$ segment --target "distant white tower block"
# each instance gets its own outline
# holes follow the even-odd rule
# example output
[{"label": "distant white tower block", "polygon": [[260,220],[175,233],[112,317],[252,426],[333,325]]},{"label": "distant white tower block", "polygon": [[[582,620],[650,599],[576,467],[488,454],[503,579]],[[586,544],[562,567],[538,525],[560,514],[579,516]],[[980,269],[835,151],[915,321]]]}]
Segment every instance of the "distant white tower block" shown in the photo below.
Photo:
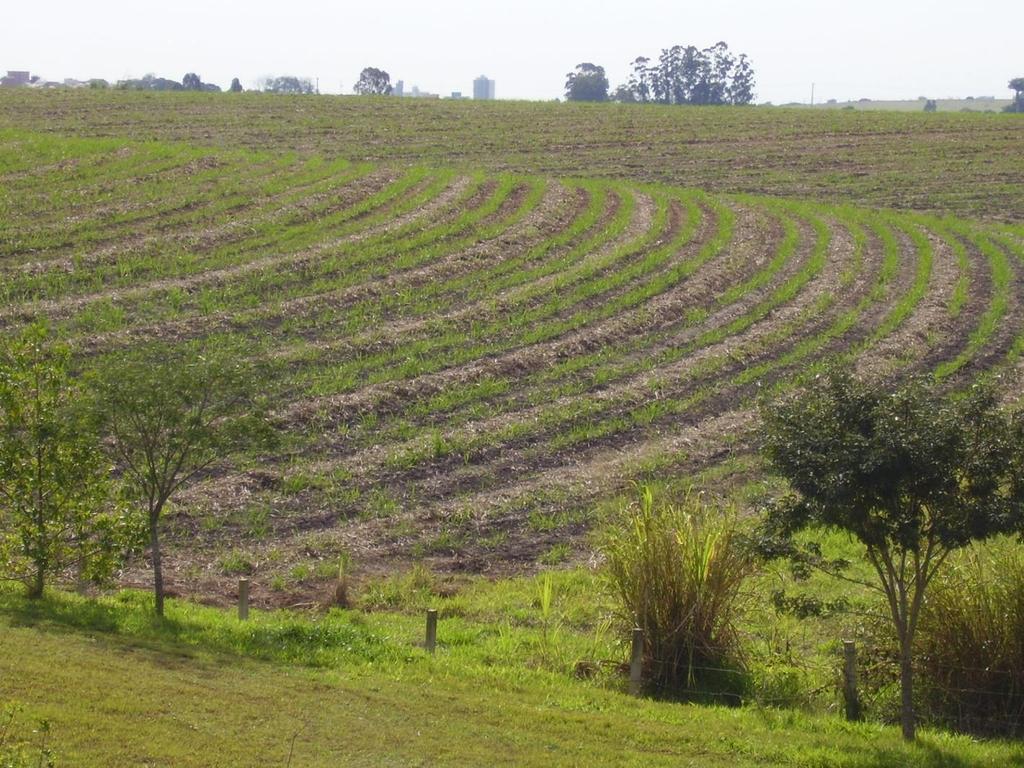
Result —
[{"label": "distant white tower block", "polygon": [[473,85],[473,96],[474,100],[495,100],[495,81],[490,79],[482,75],[475,79]]}]

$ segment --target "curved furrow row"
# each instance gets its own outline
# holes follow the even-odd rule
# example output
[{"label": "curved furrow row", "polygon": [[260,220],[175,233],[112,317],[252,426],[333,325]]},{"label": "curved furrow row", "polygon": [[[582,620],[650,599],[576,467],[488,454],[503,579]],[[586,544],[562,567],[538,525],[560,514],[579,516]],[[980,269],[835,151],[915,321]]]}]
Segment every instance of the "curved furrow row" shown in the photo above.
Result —
[{"label": "curved furrow row", "polygon": [[[148,275],[129,280],[126,287],[114,287],[95,293],[73,296],[57,301],[37,302],[27,306],[14,306],[9,309],[26,317],[44,313],[51,318],[62,319],[88,305],[101,302],[113,302],[126,316],[141,319],[144,314],[137,307],[164,299],[169,313],[180,314],[189,310],[187,297],[208,288],[237,283],[251,275],[275,270],[290,272],[304,269],[305,265],[320,258],[317,251],[302,250],[297,253],[287,252],[254,258],[254,249],[237,251],[234,258],[229,260],[230,266],[215,266],[226,262],[224,258],[215,254],[204,260],[194,251],[188,253],[188,268],[178,272],[179,276],[150,279]],[[467,176],[452,180],[438,180],[430,185],[431,194],[441,191],[431,200],[407,213],[393,217],[386,203],[384,211],[373,210],[371,216],[349,220],[347,230],[356,232],[346,237],[354,239],[365,235],[367,228],[384,233],[391,227],[393,221],[402,221],[438,213],[438,209],[450,204],[469,184]],[[340,232],[327,230],[335,237],[344,237]],[[275,246],[272,241],[264,251]],[[178,298],[173,301],[167,300],[172,296]]]},{"label": "curved furrow row", "polygon": [[[679,417],[686,408],[694,404],[694,384],[708,391],[711,377],[699,356],[684,358],[683,365],[644,371],[612,386],[606,384],[597,390],[565,395],[553,402],[472,424],[460,433],[440,435],[447,447],[441,460],[454,453],[474,465],[500,453],[502,462],[512,464],[523,461],[522,456],[533,454],[530,463],[535,466],[551,461],[557,462],[559,455],[568,449],[575,450],[598,439],[615,439],[632,430],[649,427],[670,414]],[[388,455],[388,464],[408,468],[421,462],[409,460],[425,458],[422,446],[415,446],[402,453]],[[818,239],[813,249],[815,270],[825,263],[823,256],[827,241]],[[684,371],[692,363],[703,375],[691,378],[690,386],[683,385]],[[798,262],[811,255],[811,249],[803,248],[804,253],[791,259]],[[482,470],[498,477],[503,474],[485,466]],[[356,463],[364,468],[369,462],[360,457]],[[508,441],[501,442],[502,434],[509,437],[515,448]],[[649,400],[655,391],[658,396],[653,404]],[[431,475],[430,467],[422,470]]]},{"label": "curved furrow row", "polygon": [[146,225],[164,226],[166,217],[170,219],[193,210],[219,182],[225,179],[249,189],[265,172],[267,164],[271,170],[286,171],[288,166],[283,160],[255,165],[238,158],[219,159],[199,150],[185,148],[147,153],[142,160],[132,152],[118,154],[117,161],[84,174],[78,169],[57,171],[51,183],[37,187],[33,191],[11,190],[21,198],[20,216],[15,212],[15,221],[21,221],[25,236],[14,245],[4,247],[3,255],[19,255],[43,247],[67,250],[76,245],[99,245]]},{"label": "curved furrow row", "polygon": [[[256,247],[275,245],[274,233],[288,233],[292,236],[303,220],[317,226],[322,214],[318,207],[341,204],[347,211],[359,201],[397,183],[394,173],[373,172],[367,167],[351,167],[299,192],[293,187],[287,195],[272,195],[260,203],[248,202],[245,215],[233,210],[227,220],[223,208],[234,204],[232,200],[216,199],[201,207],[194,218],[152,231],[115,238],[100,248],[88,243],[82,251],[69,256],[62,256],[60,250],[38,252],[42,258],[18,265],[11,272],[4,287],[5,298],[13,302],[45,301],[125,286],[136,287],[141,281],[188,277],[204,269],[251,258]],[[309,204],[317,199],[329,201],[319,206]]]},{"label": "curved furrow row", "polygon": [[[372,294],[395,284],[395,276],[411,271],[419,264],[475,241],[483,228],[497,234],[520,223],[543,202],[548,206],[561,196],[547,194],[543,184],[528,185],[509,179],[499,184],[484,184],[472,195],[468,207],[462,205],[458,215],[434,217],[435,224],[395,237],[385,226],[365,238],[337,238],[316,244],[299,257],[274,263],[271,269],[256,271],[242,281],[216,286],[216,302],[212,309],[201,306],[178,314],[182,319],[145,318],[150,325],[143,329],[155,334],[170,326],[183,337],[201,336],[214,332],[235,331],[271,338],[276,328],[301,324],[306,317],[314,330],[323,324],[323,305],[353,301],[365,294]],[[393,263],[386,260],[388,254],[399,254]]]}]

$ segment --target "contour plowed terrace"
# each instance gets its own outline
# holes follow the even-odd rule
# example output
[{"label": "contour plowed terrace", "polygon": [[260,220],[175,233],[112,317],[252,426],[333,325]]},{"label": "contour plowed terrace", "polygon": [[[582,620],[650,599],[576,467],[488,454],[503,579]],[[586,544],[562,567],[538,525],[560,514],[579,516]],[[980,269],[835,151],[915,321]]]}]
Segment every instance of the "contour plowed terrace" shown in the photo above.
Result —
[{"label": "contour plowed terrace", "polygon": [[746,450],[757,394],[814,375],[829,357],[846,356],[877,376],[907,369],[929,370],[956,386],[982,374],[1001,376],[1010,395],[1020,389],[1024,323],[1020,298],[1024,244],[1019,227],[609,181],[567,181],[417,168],[403,169],[109,140],[59,140],[15,133],[0,147],[0,327],[8,335],[33,318],[46,317],[75,345],[82,367],[99,366],[112,349],[156,338],[182,340],[229,334],[272,368],[264,386],[285,433],[284,449],[274,456],[243,456],[190,488],[170,520],[172,582],[177,590],[217,594],[225,577],[216,565],[230,550],[243,550],[267,577],[287,572],[298,560],[328,560],[344,547],[370,562],[380,556],[427,556],[478,569],[531,561],[585,527],[588,506],[649,470],[698,471]]}]

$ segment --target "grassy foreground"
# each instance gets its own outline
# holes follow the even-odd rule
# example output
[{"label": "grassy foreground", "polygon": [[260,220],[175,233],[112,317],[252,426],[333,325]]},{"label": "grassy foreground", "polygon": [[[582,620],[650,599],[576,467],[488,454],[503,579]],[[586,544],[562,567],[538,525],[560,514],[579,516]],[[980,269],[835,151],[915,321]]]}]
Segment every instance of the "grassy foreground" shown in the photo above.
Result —
[{"label": "grassy foreground", "polygon": [[926,732],[916,745],[905,746],[894,728],[767,708],[728,709],[634,699],[605,682],[586,682],[546,669],[536,629],[486,627],[458,617],[442,618],[439,653],[432,659],[415,645],[420,621],[409,615],[336,611],[318,619],[280,613],[258,613],[246,624],[219,610],[172,601],[166,622],[154,623],[143,595],[129,593],[95,602],[58,593],[32,605],[10,591],[0,594],[0,699],[24,706],[21,725],[27,729],[32,719],[48,718],[60,765],[90,766],[417,765],[590,765],[811,766],[1024,766],[1024,747]]}]

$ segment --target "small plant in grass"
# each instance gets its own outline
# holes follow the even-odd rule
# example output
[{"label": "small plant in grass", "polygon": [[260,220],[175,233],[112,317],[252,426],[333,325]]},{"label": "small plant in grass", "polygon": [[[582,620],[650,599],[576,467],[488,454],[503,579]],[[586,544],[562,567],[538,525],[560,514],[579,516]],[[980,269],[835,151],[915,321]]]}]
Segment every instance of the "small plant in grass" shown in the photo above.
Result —
[{"label": "small plant in grass", "polygon": [[1017,541],[1001,541],[998,545],[972,548],[956,559],[946,571],[937,578],[922,611],[917,650],[922,702],[928,718],[958,729],[979,734],[1018,737],[1024,734],[1024,553]]},{"label": "small plant in grass", "polygon": [[399,574],[367,584],[360,595],[359,604],[365,610],[418,610],[426,608],[437,591],[437,580],[425,566],[419,564],[404,574]]},{"label": "small plant in grass", "polygon": [[220,565],[221,571],[226,575],[251,575],[255,570],[255,566],[251,559],[246,555],[237,551],[233,551],[220,560]]},{"label": "small plant in grass", "polygon": [[542,576],[539,583],[535,604],[538,610],[541,629],[541,649],[544,660],[549,662],[551,658],[552,645],[556,642],[559,630],[559,623],[554,613],[554,603],[555,591],[551,574],[547,573]]},{"label": "small plant in grass", "polygon": [[560,564],[568,560],[571,555],[571,549],[569,545],[565,543],[560,543],[554,545],[539,557],[538,562],[542,564],[551,566]]},{"label": "small plant in grass", "polygon": [[20,736],[16,729],[20,708],[9,704],[0,708],[0,768],[53,768],[56,764],[54,750],[49,746],[50,722],[42,719],[33,730],[31,739],[26,739]]},{"label": "small plant in grass", "polygon": [[733,510],[708,504],[700,494],[690,491],[678,503],[656,498],[649,487],[640,487],[637,499],[623,508],[605,538],[602,548],[606,557],[610,587],[618,599],[623,620],[630,626],[639,625],[645,636],[644,676],[649,685],[666,695],[734,702],[742,695],[745,685],[741,650],[734,623],[740,589],[752,569],[752,562],[739,543]]},{"label": "small plant in grass", "polygon": [[333,599],[334,605],[343,608],[349,608],[351,605],[350,584],[351,558],[348,553],[344,553],[338,557],[336,572],[336,579]]}]

